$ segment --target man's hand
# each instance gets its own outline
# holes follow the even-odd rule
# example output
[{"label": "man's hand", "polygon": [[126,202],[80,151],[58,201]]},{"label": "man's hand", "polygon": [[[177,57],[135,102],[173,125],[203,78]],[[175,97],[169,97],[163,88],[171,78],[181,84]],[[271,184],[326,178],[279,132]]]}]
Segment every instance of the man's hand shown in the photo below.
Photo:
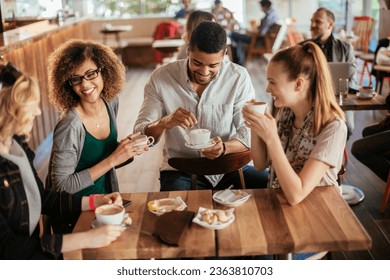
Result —
[{"label": "man's hand", "polygon": [[203,149],[201,151],[206,158],[211,159],[215,159],[219,157],[224,154],[224,149],[223,142],[221,138],[217,136],[218,137],[213,138],[213,140],[217,143],[211,147]]},{"label": "man's hand", "polygon": [[176,126],[179,126],[185,129],[190,128],[197,124],[197,120],[195,116],[190,112],[180,107],[177,110],[170,114],[164,117],[160,120],[160,125],[161,125],[166,129],[170,129]]}]

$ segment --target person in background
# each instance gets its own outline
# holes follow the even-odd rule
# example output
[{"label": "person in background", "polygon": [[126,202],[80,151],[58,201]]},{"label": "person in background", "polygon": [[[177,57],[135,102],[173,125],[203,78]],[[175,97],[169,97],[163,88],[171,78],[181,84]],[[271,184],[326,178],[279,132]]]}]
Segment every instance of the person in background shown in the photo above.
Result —
[{"label": "person in background", "polygon": [[262,115],[247,108],[243,108],[243,115],[247,126],[251,129],[252,137],[251,151],[255,167],[260,170],[270,165],[270,177],[269,186],[282,189],[289,204],[294,205],[299,203],[317,186],[337,186],[337,174],[341,167],[347,132],[343,112],[338,105],[333,91],[331,75],[326,63],[326,59],[321,50],[317,45],[311,42],[279,51],[272,57],[267,70],[268,85],[267,90],[274,99],[274,104],[278,111],[274,119],[268,110]]},{"label": "person in background", "polygon": [[230,30],[237,29],[239,28],[237,20],[234,17],[233,13],[228,9],[224,7],[222,1],[218,0],[214,0],[214,5],[211,12],[214,16],[216,20],[216,22],[223,26],[225,30]]},{"label": "person in background", "polygon": [[118,93],[122,90],[125,80],[125,71],[123,65],[110,47],[90,41],[78,40],[69,40],[52,53],[49,59],[49,100],[56,109],[63,113],[54,130],[53,144],[47,180],[47,187],[59,191],[65,191],[79,195],[103,194],[119,190],[115,169],[116,166],[147,150],[147,145],[137,147],[133,145],[145,139],[131,140],[137,133],[130,135],[117,143],[117,128],[116,119],[118,111]]},{"label": "person in background", "polygon": [[181,1],[183,6],[180,10],[176,12],[175,17],[176,21],[178,19],[186,19],[189,14],[193,11],[191,3],[191,0],[183,0]]},{"label": "person in background", "polygon": [[107,203],[122,204],[122,199],[119,193],[113,193],[102,196],[75,196],[65,192],[54,192],[44,188],[33,166],[34,153],[27,144],[33,125],[35,117],[41,114],[39,106],[40,100],[40,94],[37,82],[33,79],[20,73],[11,64],[0,66],[0,80],[2,84],[0,92],[0,259],[6,260],[15,259],[54,259],[61,258],[61,253],[86,248],[95,248],[107,246],[121,235],[124,228],[118,225],[107,225],[83,232],[65,235],[45,233],[40,235],[39,220],[42,213],[54,217],[91,210],[96,207]]},{"label": "person in background", "polygon": [[[350,90],[358,90],[357,79],[357,66],[353,48],[352,45],[333,36],[333,31],[335,19],[333,12],[325,8],[321,7],[312,15],[310,28],[312,39],[309,39],[319,46],[325,55],[327,62],[349,62],[349,86]],[[351,135],[354,129],[354,111],[347,111],[345,112],[348,130],[348,135]]]},{"label": "person in background", "polygon": [[178,53],[177,55],[177,59],[186,59],[187,57],[187,46],[192,33],[196,26],[200,23],[204,21],[215,21],[215,17],[211,13],[203,11],[198,10],[190,13],[187,20],[186,24],[186,28],[185,32],[182,37],[185,42],[185,44],[180,48]]},{"label": "person in background", "polygon": [[[390,115],[389,113],[382,121],[377,124],[366,127],[362,132],[363,138],[355,141],[351,148],[351,152],[357,159],[371,170],[380,178],[386,182],[387,180],[390,168]],[[390,114],[390,96],[390,94],[386,98],[386,103]]]},{"label": "person in background", "polygon": [[[243,120],[241,110],[244,103],[254,98],[254,89],[249,75],[246,69],[229,61],[224,61],[224,56],[226,52],[226,32],[217,22],[205,21],[199,24],[192,33],[188,46],[188,59],[180,60],[164,65],[154,71],[145,87],[143,104],[135,124],[134,130],[153,137],[157,140],[165,136],[164,157],[160,172],[160,183],[162,191],[175,190],[189,190],[191,183],[191,176],[173,169],[168,163],[168,159],[172,157],[198,157],[203,155],[211,160],[227,154],[248,150],[250,146],[250,133]],[[210,129],[215,145],[199,150],[192,149],[185,144],[185,135],[192,127]],[[233,184],[238,187],[240,182],[236,171],[225,175],[207,176],[197,176],[197,188],[225,188]],[[257,172],[249,165],[243,168],[247,188],[265,187],[267,182],[267,171]]]},{"label": "person in background", "polygon": [[[276,12],[272,6],[272,2],[267,0],[263,0],[259,2],[261,9],[266,15],[261,19],[260,24],[258,31],[261,37],[260,38],[258,44],[265,45],[264,36],[269,32],[274,24],[278,22],[278,17]],[[233,62],[241,65],[245,65],[245,50],[244,45],[248,45],[250,42],[252,37],[248,35],[237,32],[232,32],[230,36],[232,42],[232,46]]]}]

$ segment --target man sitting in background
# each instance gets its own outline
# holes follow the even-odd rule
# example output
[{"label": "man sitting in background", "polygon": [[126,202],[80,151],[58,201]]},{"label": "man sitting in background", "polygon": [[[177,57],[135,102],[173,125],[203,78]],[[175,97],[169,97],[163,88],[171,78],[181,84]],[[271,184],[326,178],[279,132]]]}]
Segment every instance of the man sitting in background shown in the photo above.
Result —
[{"label": "man sitting in background", "polygon": [[[165,136],[164,158],[160,171],[160,183],[162,191],[179,190],[190,190],[192,176],[174,169],[168,164],[168,159],[174,157],[198,157],[202,155],[209,159],[214,159],[227,154],[248,150],[250,146],[250,132],[245,124],[241,111],[245,102],[255,97],[255,92],[249,75],[246,69],[229,61],[223,60],[226,52],[226,32],[217,22],[205,21],[198,24],[191,36],[188,45],[188,58],[167,64],[154,71],[145,87],[144,94],[144,101],[135,124],[134,130],[153,137],[157,140]],[[239,188],[240,181],[237,172],[210,176],[197,176],[197,188],[225,188],[232,184]],[[193,127],[211,130],[211,136],[213,140],[211,144],[199,150],[194,149],[187,145],[185,136]],[[257,172],[253,166],[246,165],[243,169],[247,188],[266,187],[268,179],[267,172]]]},{"label": "man sitting in background", "polygon": [[[257,43],[258,44],[265,46],[265,42],[264,38],[267,33],[269,33],[273,25],[278,21],[278,17],[275,10],[273,9],[271,1],[263,0],[258,3],[260,3],[261,9],[266,15],[261,19],[260,25],[258,31],[261,37]],[[232,32],[230,37],[231,37],[232,44],[233,62],[234,62],[240,65],[245,65],[245,52],[244,45],[248,45],[250,42],[252,37],[248,35],[237,32]]]},{"label": "man sitting in background", "polygon": [[186,19],[187,15],[193,10],[191,4],[191,0],[182,0],[183,7],[178,11],[176,12],[175,17],[176,21],[178,19]]},{"label": "man sitting in background", "polygon": [[[328,62],[345,62],[349,63],[349,88],[353,90],[358,90],[357,81],[357,67],[353,47],[348,43],[335,38],[332,33],[334,25],[335,19],[334,13],[325,8],[321,7],[312,15],[310,29],[312,38],[311,40],[321,48],[325,55]],[[354,129],[354,111],[345,111],[348,130],[348,134],[351,135]]]},{"label": "man sitting in background", "polygon": [[224,7],[222,1],[220,0],[215,0],[214,3],[214,7],[213,7],[211,12],[214,16],[216,20],[216,22],[223,26],[226,30],[238,29],[238,23],[233,14],[230,10]]}]

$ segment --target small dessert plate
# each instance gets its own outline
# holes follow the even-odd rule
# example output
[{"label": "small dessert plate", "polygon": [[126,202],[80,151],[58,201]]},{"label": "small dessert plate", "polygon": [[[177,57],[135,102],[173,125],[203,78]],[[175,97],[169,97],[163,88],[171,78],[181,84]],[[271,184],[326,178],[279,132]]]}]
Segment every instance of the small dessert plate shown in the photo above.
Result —
[{"label": "small dessert plate", "polygon": [[213,200],[220,204],[233,207],[238,206],[244,203],[249,199],[251,195],[244,191],[239,190],[235,190],[225,189],[227,190],[223,190],[216,192],[213,196]]},{"label": "small dessert plate", "polygon": [[166,213],[173,211],[183,211],[186,207],[187,209],[187,204],[184,202],[180,196],[179,196],[175,198],[168,198],[153,200],[148,202],[148,210],[152,213],[158,216],[160,216]]},{"label": "small dessert plate", "polygon": [[192,145],[191,143],[185,142],[185,146],[192,149],[197,150],[199,150],[211,147],[215,145],[216,144],[215,140],[211,139],[208,143],[199,145]]},{"label": "small dessert plate", "polygon": [[[201,207],[200,207],[197,214],[192,221],[192,222],[197,224],[205,228],[219,230],[227,227],[234,222],[235,218],[234,212],[234,208],[231,208],[227,210],[209,209]],[[220,212],[225,212],[226,217],[228,220],[224,222],[222,222],[218,220],[212,223],[210,223],[202,219],[202,215],[206,210],[210,216],[217,215],[219,211]]]}]

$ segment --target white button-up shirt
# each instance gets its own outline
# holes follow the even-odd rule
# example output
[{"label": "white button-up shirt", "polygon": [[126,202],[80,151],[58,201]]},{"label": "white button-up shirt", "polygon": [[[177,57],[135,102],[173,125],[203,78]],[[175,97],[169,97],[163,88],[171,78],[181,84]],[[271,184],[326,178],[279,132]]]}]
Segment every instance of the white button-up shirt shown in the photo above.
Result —
[{"label": "white button-up shirt", "polygon": [[[144,134],[147,126],[169,114],[181,107],[193,113],[198,121],[197,128],[208,128],[211,132],[211,137],[220,136],[223,141],[227,141],[231,139],[236,139],[243,143],[246,147],[250,147],[250,131],[245,125],[241,110],[245,102],[255,98],[254,86],[246,69],[229,61],[223,61],[217,76],[207,85],[200,98],[193,88],[188,73],[188,59],[173,62],[160,67],[154,71],[145,87],[144,94],[144,100],[133,131],[139,131]],[[184,135],[189,131],[178,126],[165,130],[165,144],[163,153],[164,157],[160,170],[174,170],[167,162],[170,157],[192,157],[201,156],[200,152],[186,147]],[[212,184],[216,185],[223,175],[206,176]]]}]

